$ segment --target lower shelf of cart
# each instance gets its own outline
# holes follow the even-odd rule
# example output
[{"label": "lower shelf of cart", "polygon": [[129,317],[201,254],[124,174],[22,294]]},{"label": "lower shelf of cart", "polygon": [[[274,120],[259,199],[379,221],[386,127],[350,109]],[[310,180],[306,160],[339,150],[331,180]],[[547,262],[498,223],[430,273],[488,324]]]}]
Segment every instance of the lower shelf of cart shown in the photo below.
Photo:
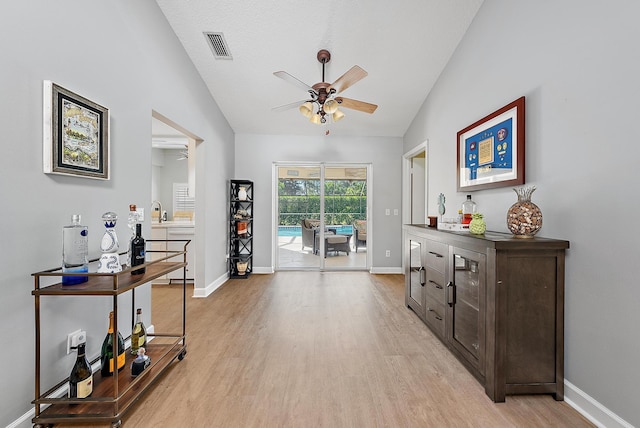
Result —
[{"label": "lower shelf of cart", "polygon": [[232,274],[230,276],[231,279],[248,279],[248,277],[252,274],[249,272],[244,275]]},{"label": "lower shelf of cart", "polygon": [[117,422],[123,413],[140,398],[141,394],[153,384],[158,378],[176,359],[182,360],[186,353],[186,347],[183,336],[167,335],[156,334],[148,345],[146,354],[151,358],[151,365],[136,377],[131,377],[131,364],[136,356],[130,354],[129,348],[126,352],[126,361],[124,367],[117,374],[118,388],[118,395],[114,393],[115,381],[113,376],[103,377],[99,371],[93,374],[93,391],[90,397],[83,399],[56,398],[45,395],[38,399],[34,400],[34,404],[47,407],[31,420],[35,424],[73,423],[100,422]]}]

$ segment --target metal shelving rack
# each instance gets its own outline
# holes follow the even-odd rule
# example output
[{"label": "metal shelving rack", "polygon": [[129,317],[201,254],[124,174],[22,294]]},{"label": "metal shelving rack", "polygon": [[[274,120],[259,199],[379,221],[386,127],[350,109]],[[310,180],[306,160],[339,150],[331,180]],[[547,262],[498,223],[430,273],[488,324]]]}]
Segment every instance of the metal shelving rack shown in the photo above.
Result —
[{"label": "metal shelving rack", "polygon": [[[249,277],[253,269],[253,219],[254,185],[252,181],[244,180],[230,180],[229,205],[229,229],[228,233],[229,247],[229,274],[230,278],[237,278],[241,279]],[[246,222],[246,234],[242,235],[238,234],[238,223]],[[247,262],[246,272],[242,275],[238,269],[237,262]],[[245,188],[247,195],[246,199],[239,199],[238,195],[241,187]],[[248,214],[239,219],[238,210],[244,211]]]},{"label": "metal shelving rack", "polygon": [[[62,286],[61,281],[52,285],[41,287],[42,278],[62,277],[61,267],[34,273],[34,289],[32,293],[35,303],[35,398],[33,402],[35,408],[34,427],[51,426],[56,423],[78,424],[97,423],[110,423],[113,428],[121,426],[121,417],[176,359],[182,360],[186,354],[186,266],[187,246],[191,240],[171,240],[185,243],[182,251],[162,251],[166,256],[135,267],[135,270],[146,266],[146,272],[141,275],[131,275],[132,268],[128,268],[118,273],[89,273],[80,275],[89,277],[88,281],[80,284]],[[93,374],[93,392],[91,396],[83,399],[72,399],[58,396],[57,392],[68,383],[68,377],[46,391],[41,392],[41,335],[42,331],[41,308],[41,298],[47,296],[113,296],[114,326],[113,343],[117,343],[118,325],[118,296],[131,291],[131,326],[135,317],[135,289],[140,286],[178,269],[183,269],[182,316],[182,324],[179,331],[148,334],[150,341],[147,346],[147,354],[151,359],[151,365],[135,378],[130,376],[130,367],[133,357],[127,349],[125,367],[115,371],[112,377],[102,378],[98,371]],[[182,261],[168,261],[182,255]],[[146,240],[147,243],[165,241],[163,240]],[[153,253],[154,249],[146,252]]]}]

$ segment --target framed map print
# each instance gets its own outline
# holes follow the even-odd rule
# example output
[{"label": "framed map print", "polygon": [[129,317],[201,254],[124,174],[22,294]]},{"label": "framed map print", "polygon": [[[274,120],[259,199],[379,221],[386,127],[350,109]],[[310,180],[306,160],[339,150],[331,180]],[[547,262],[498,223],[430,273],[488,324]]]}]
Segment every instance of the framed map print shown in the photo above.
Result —
[{"label": "framed map print", "polygon": [[50,81],[44,81],[43,138],[43,169],[45,173],[72,175],[96,179],[109,180],[109,110],[98,104]]}]

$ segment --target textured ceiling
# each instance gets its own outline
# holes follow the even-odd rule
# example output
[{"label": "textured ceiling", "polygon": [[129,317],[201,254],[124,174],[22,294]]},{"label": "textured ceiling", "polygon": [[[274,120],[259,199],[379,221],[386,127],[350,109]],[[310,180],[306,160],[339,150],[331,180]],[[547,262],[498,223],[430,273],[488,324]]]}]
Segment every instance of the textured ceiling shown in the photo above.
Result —
[{"label": "textured ceiling", "polygon": [[[461,39],[483,0],[327,0],[320,2],[299,0],[156,0],[235,133],[302,135],[324,135],[328,129],[332,135],[402,137]],[[343,92],[343,96],[379,105],[373,115],[343,108],[346,117],[341,122],[313,125],[295,109],[277,112],[273,108],[309,98],[304,90],[274,76],[274,72],[283,70],[310,86],[322,80],[322,66],[315,58],[320,49],[330,50],[332,58],[325,68],[325,81],[331,83],[356,64],[368,72],[368,76]],[[215,59],[203,32],[222,32],[233,60]]]}]

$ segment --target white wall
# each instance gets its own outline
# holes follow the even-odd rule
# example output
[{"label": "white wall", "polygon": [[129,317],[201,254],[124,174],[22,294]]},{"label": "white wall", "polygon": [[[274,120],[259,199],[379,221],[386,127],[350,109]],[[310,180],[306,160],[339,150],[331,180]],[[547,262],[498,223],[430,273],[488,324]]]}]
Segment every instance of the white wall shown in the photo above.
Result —
[{"label": "white wall", "polygon": [[[545,220],[539,235],[570,240],[566,276],[565,372],[567,380],[630,424],[640,427],[640,409],[638,402],[640,339],[638,334],[640,291],[637,282],[637,228],[633,222],[635,212],[640,209],[640,201],[637,197],[637,161],[640,149],[633,136],[639,116],[640,60],[638,53],[640,3],[633,0],[617,0],[609,2],[586,2],[575,0],[548,2],[485,0],[473,23],[405,136],[405,152],[428,138],[429,142],[429,204],[432,216],[437,211],[436,196],[441,192],[446,195],[448,211],[453,212],[463,201],[465,194],[456,192],[456,132],[524,94],[526,101],[526,182],[538,186],[532,197],[542,210]],[[506,231],[506,211],[517,198],[511,187],[473,192],[473,197],[491,230]]]},{"label": "white wall", "polygon": [[[372,187],[368,189],[368,196],[372,201],[372,212],[368,215],[372,222],[373,247],[367,249],[372,252],[372,267],[374,271],[399,270],[401,265],[401,215],[393,216],[393,209],[401,209],[401,186],[402,142],[401,138],[363,138],[331,136],[310,137],[274,135],[237,134],[236,139],[236,178],[254,180],[255,215],[254,220],[254,269],[272,268],[272,202],[273,198],[272,169],[273,163],[279,161],[372,163]],[[391,209],[392,216],[385,216],[385,208]],[[391,258],[384,257],[387,249],[391,250]]]},{"label": "white wall", "polygon": [[[0,375],[0,426],[5,426],[29,411],[34,395],[34,299],[30,293],[33,288],[31,273],[59,265],[61,261],[61,228],[78,212],[89,229],[90,256],[97,257],[103,230],[99,217],[106,211],[114,211],[125,218],[130,202],[149,209],[151,198],[151,114],[154,109],[202,138],[197,154],[201,171],[196,190],[201,196],[199,220],[202,250],[198,265],[204,282],[208,283],[226,273],[224,258],[226,245],[209,238],[220,235],[226,225],[226,179],[233,174],[233,133],[182,48],[155,2],[150,0],[100,2],[32,0],[28,2],[3,2],[0,8],[0,49],[2,53],[0,115],[3,154],[0,158],[0,198],[2,202],[0,276],[0,325],[0,342],[5,344],[5,352],[0,353],[0,365],[5,368]],[[109,108],[111,115],[111,180],[103,181],[44,174],[42,170],[42,82],[46,78]],[[79,327],[88,330],[88,356],[96,357],[108,325],[109,298],[82,297],[78,298],[44,298],[42,302],[44,367],[43,388],[48,388],[68,374],[74,357],[65,353],[66,334]],[[135,295],[150,323],[148,287]],[[119,236],[125,236],[126,224],[125,220],[116,226]],[[144,228],[146,236],[151,235],[148,220]],[[127,308],[125,297],[120,308]]]}]

